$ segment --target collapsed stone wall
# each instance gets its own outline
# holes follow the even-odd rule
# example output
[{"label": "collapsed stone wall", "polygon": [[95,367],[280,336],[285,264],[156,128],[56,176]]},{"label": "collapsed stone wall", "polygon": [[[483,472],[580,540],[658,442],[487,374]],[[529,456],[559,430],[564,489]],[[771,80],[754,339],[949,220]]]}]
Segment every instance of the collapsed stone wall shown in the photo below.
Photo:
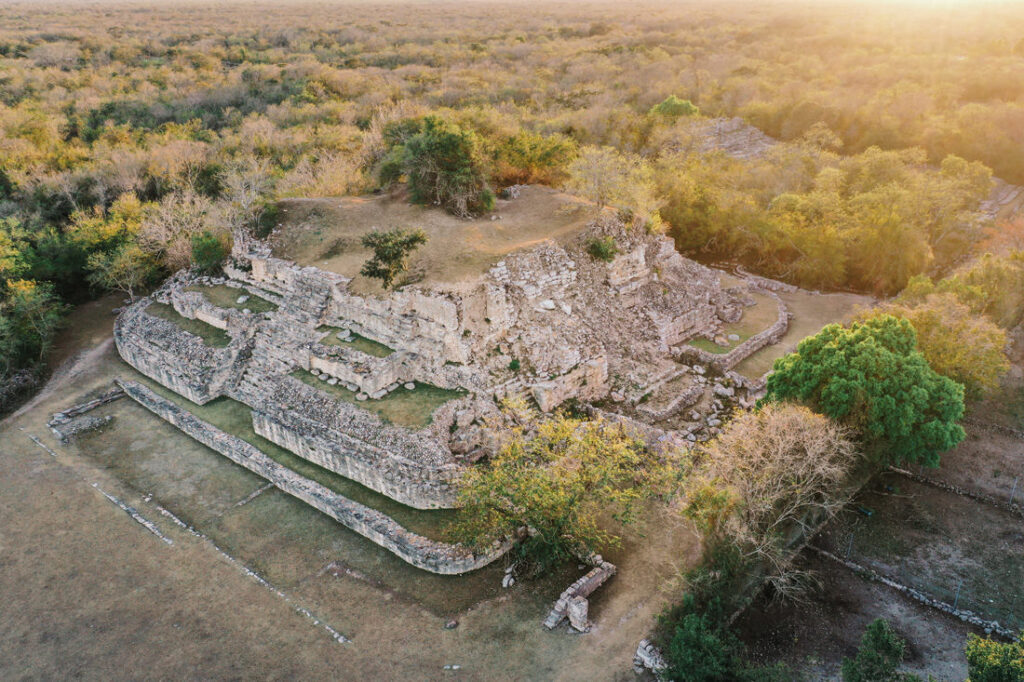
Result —
[{"label": "collapsed stone wall", "polygon": [[121,381],[120,385],[128,395],[144,407],[173,425],[194,439],[271,482],[278,488],[333,518],[414,566],[435,573],[448,575],[461,574],[480,568],[494,561],[507,551],[509,544],[499,544],[486,553],[475,553],[463,546],[437,542],[409,531],[384,514],[335,493],[279,464],[250,444],[220,430],[189,412],[162,398],[137,382]]}]

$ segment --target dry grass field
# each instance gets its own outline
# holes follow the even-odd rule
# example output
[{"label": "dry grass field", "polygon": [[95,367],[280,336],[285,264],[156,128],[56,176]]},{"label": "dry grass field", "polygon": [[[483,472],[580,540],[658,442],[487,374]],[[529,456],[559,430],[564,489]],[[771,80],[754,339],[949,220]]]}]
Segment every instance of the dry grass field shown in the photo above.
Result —
[{"label": "dry grass field", "polygon": [[428,241],[411,255],[409,267],[411,277],[426,284],[453,285],[478,276],[508,253],[550,239],[565,238],[577,232],[596,216],[597,208],[585,200],[542,186],[527,186],[517,200],[498,200],[494,213],[473,219],[461,219],[432,207],[412,205],[405,197],[388,195],[284,200],[280,204],[280,225],[272,237],[276,255],[303,265],[311,265],[352,278],[351,288],[357,293],[378,293],[382,290],[378,281],[362,277],[358,271],[371,253],[359,243],[362,236],[374,230],[388,230],[397,227],[409,229],[421,228],[428,234]]}]

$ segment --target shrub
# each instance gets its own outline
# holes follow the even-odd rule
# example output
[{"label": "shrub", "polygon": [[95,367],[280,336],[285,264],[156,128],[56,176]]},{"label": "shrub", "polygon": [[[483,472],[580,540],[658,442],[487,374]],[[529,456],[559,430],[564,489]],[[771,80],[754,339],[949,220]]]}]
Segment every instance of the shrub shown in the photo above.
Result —
[{"label": "shrub", "polygon": [[427,235],[422,229],[408,230],[397,228],[388,231],[373,231],[362,238],[363,247],[372,249],[373,255],[361,268],[360,273],[365,276],[381,280],[385,289],[391,289],[396,278],[406,270],[408,258],[413,250],[427,241]]},{"label": "shrub", "polygon": [[599,238],[595,238],[590,241],[587,246],[587,252],[594,258],[606,262],[611,262],[619,252],[614,238],[610,235]]},{"label": "shrub", "polygon": [[968,667],[968,682],[1021,682],[1024,678],[1024,632],[1022,632],[1016,642],[1004,643],[970,634],[966,646],[966,652]]},{"label": "shrub", "polygon": [[680,682],[712,682],[717,681],[728,682],[737,679],[738,658],[736,653],[737,643],[730,633],[721,630],[712,625],[707,616],[689,612],[677,626],[664,653],[671,678]]},{"label": "shrub", "polygon": [[866,629],[856,656],[852,658],[844,658],[842,666],[842,677],[845,682],[894,682],[919,679],[915,676],[897,672],[905,654],[905,643],[891,628],[885,619],[875,619]]},{"label": "shrub", "polygon": [[652,108],[649,113],[669,118],[675,118],[683,116],[687,117],[699,114],[699,108],[690,101],[677,98],[675,95],[671,95]]}]

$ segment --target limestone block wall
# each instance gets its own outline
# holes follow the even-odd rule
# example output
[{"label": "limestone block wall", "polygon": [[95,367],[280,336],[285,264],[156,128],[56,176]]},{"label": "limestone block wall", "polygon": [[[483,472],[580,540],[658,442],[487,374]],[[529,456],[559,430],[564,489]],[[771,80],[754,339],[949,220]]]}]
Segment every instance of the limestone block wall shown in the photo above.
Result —
[{"label": "limestone block wall", "polygon": [[788,329],[790,314],[782,300],[776,295],[770,292],[765,293],[774,298],[778,307],[778,315],[776,321],[767,329],[751,337],[729,352],[724,354],[713,354],[692,346],[688,346],[683,349],[683,354],[697,358],[703,363],[712,365],[722,370],[729,370],[760,349],[778,342],[785,334]]},{"label": "limestone block wall", "polygon": [[332,399],[325,393],[290,376],[279,376],[263,381],[261,397],[249,396],[248,403],[253,409],[254,431],[302,457],[411,506],[424,509],[453,507],[455,503],[454,481],[460,476],[462,467],[455,462],[448,447],[428,429],[415,432],[385,423],[376,415],[349,403]]},{"label": "limestone block wall", "polygon": [[529,388],[541,411],[549,412],[569,398],[576,398],[580,400],[596,400],[604,397],[609,392],[608,379],[608,365],[606,356],[601,356],[582,363],[574,369],[549,381],[534,384]]},{"label": "limestone block wall", "polygon": [[508,285],[520,291],[529,300],[559,292],[574,283],[577,278],[576,264],[566,251],[552,242],[545,242],[531,249],[515,252],[498,262],[488,272],[492,279],[502,284]]},{"label": "limestone block wall", "polygon": [[136,382],[120,382],[126,393],[146,408],[175,426],[194,439],[271,482],[277,487],[333,518],[414,566],[434,573],[450,575],[466,573],[491,563],[507,551],[509,544],[500,545],[485,553],[476,554],[463,546],[437,542],[409,531],[384,514],[335,493],[277,463],[250,444],[220,430],[154,393]]},{"label": "limestone block wall", "polygon": [[392,293],[384,298],[362,297],[334,290],[328,311],[331,319],[341,321],[361,334],[396,349],[403,349],[423,355],[441,357],[444,361],[463,362],[468,361],[468,350],[461,341],[460,329],[461,325],[458,302],[449,296],[408,289]]},{"label": "limestone block wall", "polygon": [[338,378],[344,384],[357,386],[361,391],[372,395],[396,383],[413,380],[410,372],[405,371],[402,354],[396,353],[384,358],[377,358],[343,347],[330,347],[330,353],[320,352],[325,347],[316,344],[308,355],[308,369],[316,369]]},{"label": "limestone block wall", "polygon": [[662,342],[665,347],[670,347],[678,344],[694,335],[716,328],[718,323],[714,308],[707,306],[700,306],[691,309],[681,314],[667,314],[654,308],[646,311],[649,318],[654,325]]},{"label": "limestone block wall", "polygon": [[243,344],[237,343],[219,349],[206,346],[200,338],[181,329],[169,321],[144,313],[149,300],[144,299],[118,316],[114,328],[114,340],[121,357],[138,371],[197,404],[204,404],[226,392],[241,370],[239,361]]},{"label": "limestone block wall", "polygon": [[640,244],[630,251],[616,256],[608,266],[608,284],[619,293],[627,293],[636,289],[648,282],[653,274],[647,264],[645,255],[646,249],[646,244]]},{"label": "limestone block wall", "polygon": [[418,509],[454,508],[456,499],[456,492],[453,484],[459,473],[455,468],[436,470],[429,470],[411,461],[379,454],[365,444],[341,432],[317,429],[295,417],[294,413],[278,413],[273,416],[256,410],[252,412],[254,432],[298,455],[327,469],[347,477],[402,503]]}]

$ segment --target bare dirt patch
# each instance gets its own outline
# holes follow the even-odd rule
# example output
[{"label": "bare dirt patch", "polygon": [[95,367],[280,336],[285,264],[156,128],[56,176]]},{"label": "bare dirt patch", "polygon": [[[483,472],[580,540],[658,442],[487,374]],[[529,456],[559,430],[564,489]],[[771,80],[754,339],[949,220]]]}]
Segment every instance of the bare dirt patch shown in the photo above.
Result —
[{"label": "bare dirt patch", "polygon": [[499,200],[493,213],[474,219],[459,219],[437,208],[412,205],[404,197],[374,196],[285,200],[280,203],[280,224],[271,237],[275,255],[305,266],[311,265],[352,278],[351,288],[358,293],[380,293],[379,283],[359,275],[360,268],[371,254],[359,243],[362,236],[374,230],[387,230],[395,228],[422,228],[428,234],[428,242],[416,250],[410,260],[409,274],[427,284],[455,284],[481,274],[491,265],[510,252],[536,244],[546,239],[559,239],[576,233],[597,215],[597,208],[581,199],[541,186],[527,186],[515,200]]}]

